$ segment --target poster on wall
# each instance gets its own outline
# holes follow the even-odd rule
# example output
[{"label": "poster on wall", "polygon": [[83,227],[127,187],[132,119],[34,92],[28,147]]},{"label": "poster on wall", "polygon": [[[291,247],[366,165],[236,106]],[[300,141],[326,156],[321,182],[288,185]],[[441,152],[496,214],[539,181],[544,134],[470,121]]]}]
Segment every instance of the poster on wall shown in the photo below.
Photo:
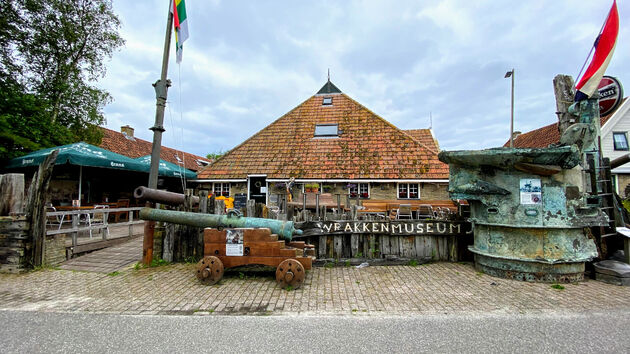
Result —
[{"label": "poster on wall", "polygon": [[226,256],[243,256],[243,230],[237,230],[227,229],[226,232]]},{"label": "poster on wall", "polygon": [[541,179],[520,179],[520,203],[524,205],[537,205],[542,203],[541,192]]}]

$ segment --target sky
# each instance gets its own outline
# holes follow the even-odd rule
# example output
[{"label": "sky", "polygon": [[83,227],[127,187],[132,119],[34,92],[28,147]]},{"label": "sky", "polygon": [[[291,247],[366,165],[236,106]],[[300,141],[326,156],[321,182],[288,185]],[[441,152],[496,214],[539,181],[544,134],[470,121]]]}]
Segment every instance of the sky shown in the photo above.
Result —
[{"label": "sky", "polygon": [[[525,132],[556,122],[552,77],[558,74],[577,76],[609,11],[613,0],[507,1],[325,1],[186,0],[190,38],[184,43],[183,62],[176,64],[173,38],[167,77],[172,81],[164,121],[163,145],[202,156],[230,150],[312,96],[325,84],[329,69],[331,81],[343,92],[400,129],[432,128],[442,150],[482,149],[501,146],[509,139],[511,79],[503,77],[508,70],[515,69],[515,94],[514,130]],[[109,60],[107,75],[96,84],[112,95],[114,101],[105,107],[106,127],[119,132],[122,125],[133,126],[135,136],[152,142],[151,128],[155,121],[155,94],[152,85],[160,76],[169,0],[113,0],[114,10],[122,22],[120,32],[127,43]],[[630,82],[630,28],[624,19],[630,18],[630,1],[619,0],[620,29],[616,49],[606,74],[619,78],[622,84]]]}]

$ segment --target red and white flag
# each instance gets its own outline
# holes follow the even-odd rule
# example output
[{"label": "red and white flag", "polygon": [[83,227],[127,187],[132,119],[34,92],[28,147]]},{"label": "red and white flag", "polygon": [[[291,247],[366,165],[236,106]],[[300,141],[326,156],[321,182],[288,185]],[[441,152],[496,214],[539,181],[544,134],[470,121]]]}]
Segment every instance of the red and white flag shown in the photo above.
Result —
[{"label": "red and white flag", "polygon": [[598,86],[612,57],[616,44],[619,27],[619,19],[616,2],[614,1],[602,30],[598,36],[594,44],[594,54],[590,64],[582,77],[576,85],[576,92],[575,101],[579,101],[591,97],[598,88]]}]

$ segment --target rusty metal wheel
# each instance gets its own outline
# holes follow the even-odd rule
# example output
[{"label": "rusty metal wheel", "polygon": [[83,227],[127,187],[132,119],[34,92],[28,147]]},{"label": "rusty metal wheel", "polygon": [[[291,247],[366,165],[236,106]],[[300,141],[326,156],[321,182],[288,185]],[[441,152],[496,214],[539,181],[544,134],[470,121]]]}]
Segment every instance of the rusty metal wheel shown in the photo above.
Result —
[{"label": "rusty metal wheel", "polygon": [[198,262],[197,266],[196,277],[203,283],[207,285],[212,285],[218,282],[222,277],[224,272],[224,268],[222,263],[220,259],[214,256],[207,256]]},{"label": "rusty metal wheel", "polygon": [[305,276],[305,272],[304,268],[301,263],[294,259],[286,259],[277,267],[276,274],[276,280],[280,287],[285,288],[290,286],[294,289],[299,288],[302,284],[304,280]]}]

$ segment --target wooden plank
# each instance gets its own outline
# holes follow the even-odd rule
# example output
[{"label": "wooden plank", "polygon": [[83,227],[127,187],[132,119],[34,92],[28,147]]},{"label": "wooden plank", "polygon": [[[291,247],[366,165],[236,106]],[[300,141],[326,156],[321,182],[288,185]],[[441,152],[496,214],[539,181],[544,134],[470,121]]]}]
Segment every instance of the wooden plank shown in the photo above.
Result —
[{"label": "wooden plank", "polygon": [[343,236],[339,236],[335,235],[334,238],[334,251],[333,258],[340,259],[338,258],[343,258]]},{"label": "wooden plank", "polygon": [[24,211],[24,174],[11,173],[10,174],[0,175],[0,197],[0,215],[4,216],[9,215],[15,215]]},{"label": "wooden plank", "polygon": [[391,237],[385,235],[381,235],[380,238],[379,242],[381,255],[389,255],[390,253],[390,242],[389,238]]},{"label": "wooden plank", "polygon": [[415,241],[415,237],[413,236],[402,236],[400,237],[401,243],[401,253],[403,257],[410,258],[415,258],[416,256]]},{"label": "wooden plank", "polygon": [[391,236],[389,237],[390,241],[390,254],[395,255],[400,255],[399,249],[399,240],[400,236]]},{"label": "wooden plank", "polygon": [[350,238],[350,242],[351,254],[352,257],[357,257],[357,255],[359,252],[359,238],[360,236],[356,234],[352,234]]},{"label": "wooden plank", "polygon": [[327,236],[319,236],[318,249],[318,258],[325,258],[326,256]]}]

